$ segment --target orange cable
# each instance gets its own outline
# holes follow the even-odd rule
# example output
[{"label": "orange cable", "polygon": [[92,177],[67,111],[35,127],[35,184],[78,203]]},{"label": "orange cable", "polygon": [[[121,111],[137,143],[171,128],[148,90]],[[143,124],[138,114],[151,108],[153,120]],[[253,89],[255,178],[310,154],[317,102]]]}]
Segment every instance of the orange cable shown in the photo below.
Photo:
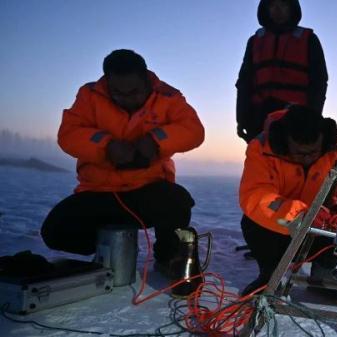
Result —
[{"label": "orange cable", "polygon": [[[206,333],[210,336],[215,337],[223,337],[224,333],[232,335],[232,332],[244,326],[249,320],[254,310],[249,302],[253,299],[253,295],[266,288],[267,285],[262,286],[246,296],[241,297],[237,294],[225,291],[225,281],[220,275],[210,272],[208,273],[202,273],[189,278],[191,280],[196,278],[203,277],[204,281],[198,286],[197,290],[188,296],[187,301],[188,312],[184,316],[185,325],[189,331]],[[145,288],[148,274],[148,267],[152,254],[151,242],[147,230],[146,226],[139,216],[124,204],[117,193],[113,193],[120,205],[138,221],[145,233],[148,251],[144,266],[142,282],[139,291],[132,299],[132,303],[136,305],[140,304],[173,288],[178,285],[184,283],[187,279],[182,279],[167,287],[153,292],[141,299],[139,299]],[[214,300],[215,308],[211,309],[202,304],[202,297],[210,297]],[[211,282],[205,280],[206,276],[216,278],[218,282]]]},{"label": "orange cable", "polygon": [[139,222],[145,233],[146,240],[147,244],[147,254],[146,259],[144,265],[142,283],[141,281],[141,286],[138,292],[134,296],[132,300],[132,303],[136,305],[139,304],[138,299],[143,292],[145,288],[145,284],[147,280],[148,270],[148,266],[152,256],[152,252],[151,243],[147,230],[146,226],[140,217],[127,206],[120,198],[118,194],[114,192],[115,197],[121,206]]},{"label": "orange cable", "polygon": [[[148,274],[148,266],[152,256],[152,252],[151,243],[146,226],[139,216],[128,207],[120,198],[117,193],[113,192],[116,198],[120,205],[136,219],[140,224],[145,233],[147,243],[147,247],[148,253],[144,265],[143,276],[140,289],[136,295],[135,294],[131,302],[136,305],[143,303],[148,300],[157,296],[187,281],[187,279],[183,279],[178,281],[171,285],[162,289],[155,291],[143,298],[139,300],[139,298],[143,292],[145,288],[146,283]],[[203,273],[202,273],[189,278],[188,279],[191,280],[199,277],[203,277]]]},{"label": "orange cable", "polygon": [[332,244],[323,248],[310,257],[305,260],[293,265],[293,266],[289,267],[293,270],[295,270],[299,268],[305,263],[310,262],[319,256],[319,255],[328,250],[335,247],[336,246]]}]

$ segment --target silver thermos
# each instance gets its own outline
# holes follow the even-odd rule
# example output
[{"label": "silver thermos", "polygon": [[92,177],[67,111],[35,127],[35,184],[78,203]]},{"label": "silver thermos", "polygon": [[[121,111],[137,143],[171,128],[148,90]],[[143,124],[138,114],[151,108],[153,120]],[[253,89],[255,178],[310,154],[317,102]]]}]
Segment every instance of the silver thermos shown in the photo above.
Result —
[{"label": "silver thermos", "polygon": [[99,230],[98,233],[96,251],[95,262],[102,264],[104,267],[112,269],[113,273],[113,285],[117,287],[131,284],[135,282],[136,278],[136,267],[138,251],[138,230],[135,226],[119,225],[106,225]]}]

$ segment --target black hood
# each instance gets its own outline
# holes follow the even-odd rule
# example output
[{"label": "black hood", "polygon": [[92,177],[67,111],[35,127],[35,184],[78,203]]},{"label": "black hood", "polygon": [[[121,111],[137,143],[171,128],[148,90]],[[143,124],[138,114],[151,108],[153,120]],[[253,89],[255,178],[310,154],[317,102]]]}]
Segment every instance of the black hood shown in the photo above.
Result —
[{"label": "black hood", "polygon": [[292,105],[283,115],[281,110],[273,113],[269,116],[274,119],[267,123],[265,131],[268,135],[269,144],[274,154],[284,156],[289,155],[288,142],[287,138],[290,134],[297,143],[304,144],[309,144],[317,140],[319,134],[323,134],[323,139],[322,150],[323,154],[330,151],[337,151],[337,126],[336,121],[330,118],[323,117],[320,113],[307,107],[296,105]]},{"label": "black hood", "polygon": [[287,0],[290,6],[291,10],[291,15],[290,20],[287,24],[286,27],[276,27],[274,23],[271,20],[269,14],[268,7],[270,3],[273,0],[261,0],[258,7],[258,11],[257,14],[258,20],[261,26],[265,27],[267,29],[274,30],[278,30],[291,29],[298,25],[302,17],[302,14],[300,5],[298,0]]}]

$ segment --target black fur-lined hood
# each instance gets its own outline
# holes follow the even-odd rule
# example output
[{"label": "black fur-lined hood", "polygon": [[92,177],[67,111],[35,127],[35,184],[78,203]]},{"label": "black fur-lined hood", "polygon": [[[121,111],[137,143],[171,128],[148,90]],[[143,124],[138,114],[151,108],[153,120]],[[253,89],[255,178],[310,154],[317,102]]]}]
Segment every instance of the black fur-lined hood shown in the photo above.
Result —
[{"label": "black fur-lined hood", "polygon": [[323,134],[322,154],[337,149],[337,126],[335,120],[329,118],[325,118],[315,111],[299,106],[293,106],[286,110],[281,111],[274,113],[276,117],[278,112],[279,114],[277,119],[266,124],[268,130],[264,130],[268,138],[269,145],[274,155],[285,156],[289,155],[288,144],[287,139],[288,135],[296,134],[297,137],[293,139],[299,143],[309,144],[310,142],[315,140],[319,133]]},{"label": "black fur-lined hood", "polygon": [[[258,7],[258,11],[257,14],[258,20],[261,26],[265,27],[266,29],[275,30],[276,28],[274,24],[271,20],[269,15],[268,8],[269,5],[272,0],[261,0]],[[296,27],[299,23],[302,17],[302,13],[300,4],[298,0],[287,0],[291,8],[291,16],[290,21],[287,25],[287,28],[291,29],[292,28]]]}]

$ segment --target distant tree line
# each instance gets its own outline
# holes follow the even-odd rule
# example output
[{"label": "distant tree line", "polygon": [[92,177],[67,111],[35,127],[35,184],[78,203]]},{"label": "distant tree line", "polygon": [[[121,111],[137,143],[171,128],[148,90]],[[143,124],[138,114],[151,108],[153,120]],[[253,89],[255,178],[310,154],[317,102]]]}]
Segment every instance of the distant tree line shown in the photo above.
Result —
[{"label": "distant tree line", "polygon": [[69,167],[69,163],[73,160],[62,152],[55,139],[49,138],[38,138],[34,137],[24,136],[17,132],[14,132],[8,129],[0,129],[0,158],[22,158],[27,159],[32,157],[37,158],[51,162],[56,162],[64,166]]},{"label": "distant tree line", "polygon": [[49,138],[40,139],[32,137],[23,136],[17,132],[13,132],[7,129],[2,129],[4,130],[0,130],[0,153],[6,155],[11,155],[9,154],[18,155],[38,155],[36,154],[45,155],[55,154],[60,152],[56,140]]}]

